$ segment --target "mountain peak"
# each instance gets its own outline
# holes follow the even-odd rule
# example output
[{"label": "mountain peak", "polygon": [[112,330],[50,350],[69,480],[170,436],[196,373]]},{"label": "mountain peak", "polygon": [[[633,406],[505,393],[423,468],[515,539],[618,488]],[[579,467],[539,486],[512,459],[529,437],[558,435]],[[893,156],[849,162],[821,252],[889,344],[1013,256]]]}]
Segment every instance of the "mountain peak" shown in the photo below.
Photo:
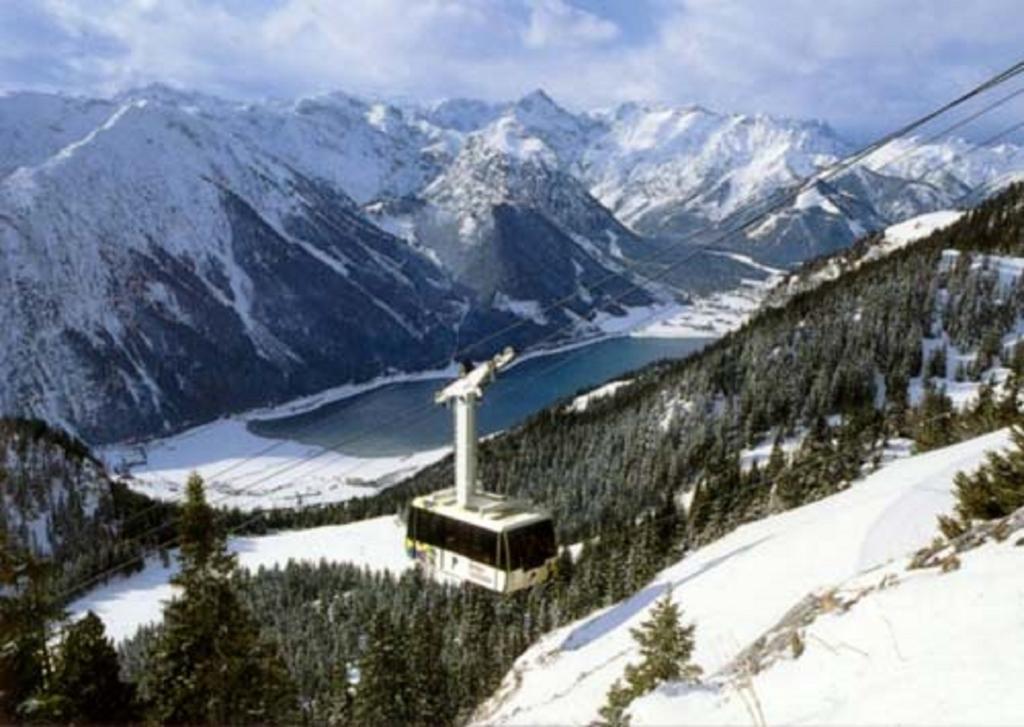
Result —
[{"label": "mountain peak", "polygon": [[294,102],[293,107],[296,112],[302,114],[313,114],[325,111],[331,111],[357,115],[364,115],[371,106],[363,99],[339,90],[329,91],[299,98]]},{"label": "mountain peak", "polygon": [[560,106],[544,91],[538,88],[522,97],[511,106],[517,116],[529,118],[550,117],[572,117],[570,113]]},{"label": "mountain peak", "polygon": [[520,98],[517,104],[524,105],[529,105],[538,104],[558,107],[551,97],[541,88],[536,88]]},{"label": "mountain peak", "polygon": [[510,106],[504,117],[514,120],[527,134],[539,137],[560,156],[574,153],[569,148],[579,146],[589,125],[587,117],[574,115],[560,106],[540,88],[524,96]]},{"label": "mountain peak", "polygon": [[129,89],[113,97],[113,101],[119,105],[140,101],[144,101],[167,107],[174,107],[182,109],[193,108],[211,111],[220,109],[225,110],[233,109],[239,106],[240,102],[219,96],[208,94],[203,92],[180,88],[173,85],[161,82],[155,82],[145,85]]},{"label": "mountain peak", "polygon": [[183,90],[163,82],[155,82],[127,90],[119,95],[118,99],[125,100],[145,99],[147,100],[176,103],[196,98],[199,94],[195,92]]}]

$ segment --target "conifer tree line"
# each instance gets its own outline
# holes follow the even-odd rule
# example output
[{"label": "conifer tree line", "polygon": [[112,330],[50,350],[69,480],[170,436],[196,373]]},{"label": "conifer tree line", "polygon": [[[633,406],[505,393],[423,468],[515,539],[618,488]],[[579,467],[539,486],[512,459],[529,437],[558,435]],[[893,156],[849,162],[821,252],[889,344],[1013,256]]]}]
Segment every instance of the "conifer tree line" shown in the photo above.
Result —
[{"label": "conifer tree line", "polygon": [[114,723],[146,721],[173,724],[225,724],[292,723],[300,717],[296,688],[273,642],[263,637],[260,626],[241,602],[235,583],[236,562],[228,552],[223,530],[205,500],[201,480],[192,477],[178,523],[180,534],[180,571],[171,581],[181,590],[165,605],[163,624],[148,642],[144,669],[124,681],[121,660],[105,633],[102,622],[91,612],[75,622],[68,619],[48,581],[54,567],[3,541],[0,555],[0,720],[7,722]]},{"label": "conifer tree line", "polygon": [[10,543],[38,556],[46,557],[56,565],[48,580],[53,589],[64,591],[116,565],[127,571],[141,568],[144,550],[174,530],[173,506],[156,503],[130,489],[122,482],[111,478],[84,443],[41,421],[0,417],[0,532],[5,533]]}]

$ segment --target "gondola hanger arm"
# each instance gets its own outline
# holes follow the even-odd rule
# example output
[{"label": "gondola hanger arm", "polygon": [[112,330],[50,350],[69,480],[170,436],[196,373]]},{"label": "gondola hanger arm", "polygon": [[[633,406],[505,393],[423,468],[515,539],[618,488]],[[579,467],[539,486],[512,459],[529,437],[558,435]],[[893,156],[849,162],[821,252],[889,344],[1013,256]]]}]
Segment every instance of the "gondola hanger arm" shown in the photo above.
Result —
[{"label": "gondola hanger arm", "polygon": [[481,398],[484,386],[491,381],[498,370],[506,366],[513,360],[515,353],[512,347],[508,347],[488,361],[477,366],[450,384],[435,395],[435,402],[439,404],[447,402],[454,399]]}]

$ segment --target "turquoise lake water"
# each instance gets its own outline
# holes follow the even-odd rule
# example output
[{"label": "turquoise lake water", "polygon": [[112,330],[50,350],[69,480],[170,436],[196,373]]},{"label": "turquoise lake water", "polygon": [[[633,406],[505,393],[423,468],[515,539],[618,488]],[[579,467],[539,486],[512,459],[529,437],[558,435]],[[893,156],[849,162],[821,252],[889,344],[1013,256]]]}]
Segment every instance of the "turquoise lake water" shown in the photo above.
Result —
[{"label": "turquoise lake water", "polygon": [[[250,423],[250,429],[258,435],[335,448],[347,454],[366,457],[402,455],[443,446],[452,442],[452,418],[450,410],[433,404],[434,393],[446,384],[439,379],[391,384],[296,415]],[[534,413],[559,400],[657,360],[682,358],[706,345],[712,339],[613,338],[579,348],[527,360],[502,373],[487,389],[478,412],[478,433],[485,435],[516,425]]]}]

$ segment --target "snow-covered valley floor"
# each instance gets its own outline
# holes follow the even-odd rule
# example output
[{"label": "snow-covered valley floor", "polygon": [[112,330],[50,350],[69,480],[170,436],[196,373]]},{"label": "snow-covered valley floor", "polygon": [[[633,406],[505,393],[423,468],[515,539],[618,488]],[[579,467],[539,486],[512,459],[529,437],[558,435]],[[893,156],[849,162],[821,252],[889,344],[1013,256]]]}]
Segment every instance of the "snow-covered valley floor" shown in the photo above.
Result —
[{"label": "snow-covered valley floor", "polygon": [[669,315],[659,316],[633,331],[632,335],[642,337],[680,337],[721,336],[738,328],[757,310],[772,287],[779,283],[784,277],[784,271],[760,264],[748,256],[735,253],[715,253],[741,263],[768,276],[763,279],[748,279],[734,289],[715,293],[705,297],[696,299],[689,305],[682,305]]},{"label": "snow-covered valley floor", "polygon": [[[1024,692],[1019,689],[1024,667],[1024,548],[996,547],[976,553],[983,564],[973,571],[969,562],[953,576],[917,571],[911,579],[905,574],[906,554],[929,543],[936,533],[936,515],[952,510],[952,481],[956,471],[976,469],[986,451],[1007,445],[1006,430],[956,445],[892,462],[831,498],[749,524],[685,557],[628,600],[546,635],[520,658],[494,698],[476,716],[481,724],[585,724],[595,720],[610,685],[638,655],[630,633],[669,586],[687,621],[697,623],[695,660],[708,676],[699,688],[668,685],[633,704],[634,724],[753,724],[750,693],[756,696],[766,723],[863,724],[938,724],[1019,723],[1024,715]],[[804,658],[785,661],[755,676],[744,694],[716,674],[810,593],[859,576],[872,582],[890,572],[908,581],[907,587],[870,598],[848,621],[841,614],[820,619],[810,632]]]},{"label": "snow-covered valley floor", "polygon": [[[140,444],[115,445],[101,449],[100,454],[113,470],[131,472],[130,486],[148,496],[163,500],[178,500],[183,496],[188,475],[194,471],[204,477],[210,504],[241,509],[303,507],[370,495],[407,477],[444,457],[450,450],[449,446],[397,456],[363,457],[308,444],[265,438],[248,430],[248,421],[293,415],[395,383],[450,378],[455,375],[454,367],[417,373],[389,375],[365,384],[343,386],[277,406],[256,410],[223,419],[168,437]],[[593,324],[602,332],[599,336],[518,357],[515,364],[534,358],[586,346],[603,339],[622,336],[690,338],[715,337],[739,326],[755,311],[766,290],[767,282],[752,281],[733,292],[717,294],[689,305],[671,304],[632,309],[623,317],[605,316]]]},{"label": "snow-covered valley floor", "polygon": [[156,499],[177,500],[184,498],[186,480],[195,471],[204,479],[210,505],[243,509],[302,507],[376,494],[378,490],[393,484],[444,457],[450,451],[447,447],[391,457],[359,457],[313,445],[258,436],[247,429],[246,417],[223,419],[178,435],[139,446],[111,448],[102,454],[115,470],[128,469],[133,477],[128,483],[136,490]]},{"label": "snow-covered valley floor", "polygon": [[[229,540],[229,549],[238,556],[239,565],[252,571],[286,565],[290,560],[312,562],[326,561],[344,563],[397,573],[409,567],[410,563],[404,552],[404,527],[395,516],[385,516],[349,524],[283,532],[265,536],[234,537]],[[177,570],[174,550],[166,567],[156,555],[148,558],[144,570],[127,577],[118,578],[98,587],[72,603],[69,610],[73,618],[93,610],[104,622],[108,636],[117,641],[130,637],[140,626],[161,621],[163,603],[171,598],[174,589],[168,581]]]}]

